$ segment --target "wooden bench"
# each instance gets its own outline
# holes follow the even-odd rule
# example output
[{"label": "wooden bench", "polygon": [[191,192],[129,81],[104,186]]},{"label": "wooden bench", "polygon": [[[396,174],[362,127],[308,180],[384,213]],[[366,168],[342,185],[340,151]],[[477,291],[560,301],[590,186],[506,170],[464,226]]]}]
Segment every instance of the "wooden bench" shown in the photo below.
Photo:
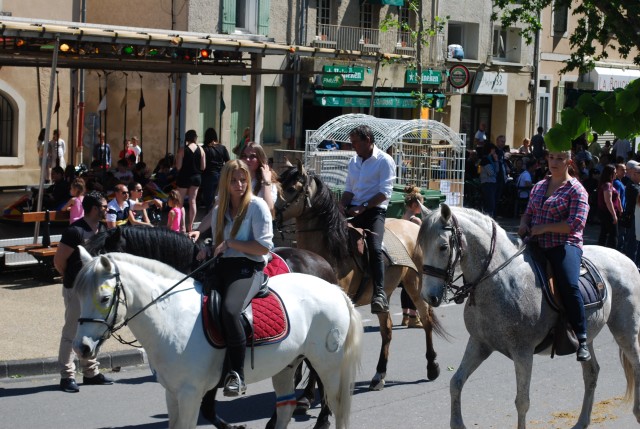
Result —
[{"label": "wooden bench", "polygon": [[33,256],[39,262],[35,277],[43,281],[53,281],[54,277],[58,275],[53,263],[53,259],[57,250],[57,242],[52,243],[50,236],[50,221],[69,221],[70,211],[47,211],[41,212],[27,212],[22,214],[22,223],[28,223],[43,222],[42,229],[42,244],[27,245],[22,248],[15,246],[20,251],[25,252]]}]

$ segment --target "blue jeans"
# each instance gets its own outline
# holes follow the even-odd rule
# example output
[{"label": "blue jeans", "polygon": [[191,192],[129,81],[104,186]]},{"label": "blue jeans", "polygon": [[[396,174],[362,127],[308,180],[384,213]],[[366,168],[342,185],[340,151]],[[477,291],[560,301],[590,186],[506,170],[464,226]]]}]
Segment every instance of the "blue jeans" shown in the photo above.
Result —
[{"label": "blue jeans", "polygon": [[387,298],[384,289],[384,256],[382,250],[382,244],[385,228],[386,209],[376,207],[364,211],[363,213],[353,218],[351,222],[353,226],[371,230],[366,236],[367,245],[369,253],[369,263],[370,273],[373,283],[373,297],[380,296]]},{"label": "blue jeans", "polygon": [[496,209],[496,200],[497,184],[494,182],[486,182],[481,184],[482,195],[483,199],[483,212],[489,216],[495,219]]},{"label": "blue jeans", "polygon": [[587,336],[586,323],[584,308],[584,303],[578,285],[579,281],[582,250],[573,245],[565,244],[566,245],[543,249],[547,258],[552,266],[554,276],[555,276],[568,319],[575,333],[578,340],[586,340]]}]

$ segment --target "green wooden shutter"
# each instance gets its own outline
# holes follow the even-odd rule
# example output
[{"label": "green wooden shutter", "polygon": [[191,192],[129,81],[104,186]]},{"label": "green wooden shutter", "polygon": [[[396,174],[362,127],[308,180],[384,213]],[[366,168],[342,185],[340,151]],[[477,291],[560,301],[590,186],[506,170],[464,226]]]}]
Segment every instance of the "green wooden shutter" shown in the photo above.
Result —
[{"label": "green wooden shutter", "polygon": [[222,21],[222,33],[230,34],[234,32],[236,27],[236,0],[223,0]]},{"label": "green wooden shutter", "polygon": [[[204,138],[204,134],[207,128],[215,128],[217,108],[218,106],[216,95],[216,85],[200,85],[200,98],[199,121],[199,126],[198,135]],[[203,139],[199,139],[202,143]]]},{"label": "green wooden shutter", "polygon": [[263,134],[263,143],[277,143],[276,121],[277,115],[277,87],[265,87],[264,98],[264,111]]},{"label": "green wooden shutter", "polygon": [[265,36],[268,36],[269,28],[270,3],[270,0],[259,0],[258,11],[258,33]]},{"label": "green wooden shutter", "polygon": [[230,136],[231,140],[229,145],[232,149],[236,147],[243,132],[246,127],[251,127],[250,120],[250,87],[246,86],[232,86],[232,98]]}]

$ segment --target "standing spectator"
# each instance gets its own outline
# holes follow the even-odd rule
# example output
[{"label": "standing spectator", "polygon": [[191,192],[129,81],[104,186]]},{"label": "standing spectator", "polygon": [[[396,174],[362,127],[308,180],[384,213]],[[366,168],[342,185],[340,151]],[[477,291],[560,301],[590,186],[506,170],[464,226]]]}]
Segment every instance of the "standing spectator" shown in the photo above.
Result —
[{"label": "standing spectator", "polygon": [[605,155],[610,155],[611,153],[612,146],[611,145],[611,141],[607,140],[606,139],[604,147],[602,149],[600,156]]},{"label": "standing spectator", "polygon": [[638,250],[640,244],[637,239],[638,232],[636,229],[636,208],[638,199],[640,195],[640,166],[637,162],[634,166],[633,163],[627,170],[627,174],[631,181],[625,188],[625,196],[626,204],[621,218],[619,227],[626,229],[625,234],[625,242],[623,250],[626,256],[633,260],[638,265],[640,265]]},{"label": "standing spectator", "polygon": [[127,160],[123,159],[119,159],[117,163],[117,169],[114,175],[116,179],[120,182],[125,183],[129,183],[133,178],[133,174],[129,167]]},{"label": "standing spectator", "polygon": [[177,190],[172,190],[169,195],[167,203],[170,208],[167,220],[167,228],[173,231],[178,232],[184,232],[185,228],[185,211],[182,205],[181,196]]},{"label": "standing spectator", "polygon": [[243,132],[241,136],[237,145],[232,151],[237,157],[241,156],[244,150],[246,144],[250,142],[251,138],[250,136],[251,132],[251,131],[250,127],[246,127]]},{"label": "standing spectator", "polygon": [[477,151],[478,150],[479,150],[484,146],[487,139],[486,133],[485,128],[486,130],[486,124],[484,123],[480,123],[479,128],[475,134],[474,137],[474,143]]},{"label": "standing spectator", "polygon": [[[623,164],[615,164],[616,172],[613,182],[613,187],[617,190],[620,199],[621,209],[619,215],[624,211],[626,203],[625,191],[625,187],[622,180],[626,175],[626,166]],[[617,250],[623,251],[624,246],[625,234],[626,228],[621,227],[618,222],[618,245]]]},{"label": "standing spectator", "polygon": [[93,160],[99,162],[100,168],[105,169],[110,168],[111,164],[111,150],[109,144],[106,143],[105,138],[105,132],[100,132],[98,136],[99,140],[98,144],[94,146],[93,153]]},{"label": "standing spectator", "polygon": [[196,202],[198,191],[202,181],[202,173],[205,168],[206,157],[204,151],[197,143],[197,135],[195,130],[188,130],[185,134],[185,146],[180,148],[176,157],[176,166],[178,173],[176,183],[183,202],[186,195],[189,200],[189,209],[188,218],[185,222],[186,232],[191,232],[196,215],[197,209],[197,204]]},{"label": "standing spectator", "polygon": [[626,170],[626,174],[621,179],[622,184],[626,187],[625,188],[633,182],[633,176],[635,167],[637,167],[640,163],[634,160],[630,160],[625,164]]},{"label": "standing spectator", "polygon": [[[82,202],[84,212],[84,216],[69,226],[63,233],[54,258],[54,265],[57,271],[63,275],[63,296],[65,308],[64,320],[58,356],[58,363],[61,375],[60,387],[64,392],[74,393],[80,391],[75,379],[75,372],[74,353],[72,347],[72,342],[76,334],[80,312],[80,301],[73,286],[76,277],[82,266],[78,249],[79,245],[84,244],[90,237],[105,229],[101,222],[104,218],[107,205],[105,198],[98,192],[92,191],[85,196]],[[83,384],[88,385],[108,385],[113,384],[113,380],[105,376],[98,371],[98,361],[94,359],[85,359],[78,356],[83,375]]]},{"label": "standing spectator", "polygon": [[136,157],[135,165],[136,164],[137,164],[142,161],[141,160],[142,149],[139,144],[139,140],[137,136],[133,136],[132,138],[131,136],[132,150],[133,150]]},{"label": "standing spectator", "polygon": [[60,131],[57,129],[53,131],[53,138],[49,141],[47,166],[49,170],[48,173],[50,177],[51,173],[51,168],[55,166],[56,167],[60,167],[64,170],[66,166],[65,155],[65,142],[60,136]]},{"label": "standing spectator", "polygon": [[[46,129],[42,128],[38,136],[37,145],[37,149],[38,157],[39,161],[38,166],[41,167],[44,152],[45,136]],[[46,179],[49,180],[49,178]]]},{"label": "standing spectator", "polygon": [[[420,188],[413,186],[407,186],[405,189],[405,212],[401,218],[420,226],[422,221],[420,216],[422,212],[422,206],[424,202],[424,198],[420,192]],[[403,316],[400,326],[406,326],[409,328],[418,328],[422,329],[423,325],[417,312],[415,305],[406,291],[403,284],[400,282],[401,294],[401,304]]]},{"label": "standing spectator", "polygon": [[613,153],[613,159],[612,157],[613,162],[618,162],[619,158],[622,158],[622,162],[626,162],[629,158],[629,155],[631,151],[631,144],[629,140],[625,139],[616,139],[611,150],[612,155]]},{"label": "standing spectator", "polygon": [[276,173],[269,167],[267,157],[262,146],[255,142],[248,142],[245,146],[244,150],[241,154],[240,158],[247,164],[251,177],[251,183],[253,194],[265,200],[273,216],[274,214],[274,207],[277,196]]},{"label": "standing spectator", "polygon": [[496,150],[495,152],[497,156],[497,169],[496,176],[495,215],[497,215],[504,189],[510,169],[507,165],[505,158],[505,149],[506,139],[504,135],[499,135],[496,139]]},{"label": "standing spectator", "polygon": [[206,159],[205,168],[202,175],[202,180],[201,193],[203,205],[207,213],[212,207],[217,191],[220,174],[223,165],[231,159],[225,146],[219,143],[216,131],[212,128],[208,128],[205,132],[203,149],[205,154]]},{"label": "standing spectator", "polygon": [[70,210],[70,224],[72,224],[76,221],[84,217],[84,212],[83,208],[82,203],[86,189],[85,181],[81,178],[76,178],[71,184],[70,189],[70,193],[72,197],[67,203],[61,210]]},{"label": "standing spectator", "polygon": [[128,163],[131,156],[136,157],[135,152],[133,149],[133,145],[129,139],[125,139],[124,144],[124,149],[120,151],[119,156],[119,160],[123,160],[124,158]]},{"label": "standing spectator", "polygon": [[599,143],[598,142],[598,134],[594,132],[592,135],[592,141],[589,145],[587,150],[591,153],[593,157],[600,157],[602,152],[602,148],[601,148]]},{"label": "standing spectator", "polygon": [[373,283],[373,291],[371,305],[371,313],[385,313],[389,311],[389,307],[386,295],[384,291],[384,264],[382,248],[382,241],[387,207],[391,198],[395,177],[396,165],[392,158],[375,146],[373,130],[365,124],[353,129],[350,133],[349,138],[356,152],[355,156],[349,161],[345,189],[340,202],[341,210],[349,217],[353,217],[352,224],[356,227],[365,228],[371,231],[367,236],[371,276]]},{"label": "standing spectator", "polygon": [[601,226],[598,244],[599,245],[617,249],[618,233],[618,217],[622,210],[618,192],[613,185],[613,181],[615,177],[615,166],[612,164],[607,164],[602,172],[598,189],[598,208]]},{"label": "standing spectator", "polygon": [[539,160],[544,158],[544,154],[546,147],[543,135],[544,129],[543,127],[537,127],[537,134],[533,136],[531,140],[532,152],[534,157]]},{"label": "standing spectator", "polygon": [[483,212],[495,219],[496,203],[496,182],[498,157],[496,153],[496,146],[492,143],[488,143],[483,146],[484,155],[481,159],[479,164],[481,188],[483,200]]}]

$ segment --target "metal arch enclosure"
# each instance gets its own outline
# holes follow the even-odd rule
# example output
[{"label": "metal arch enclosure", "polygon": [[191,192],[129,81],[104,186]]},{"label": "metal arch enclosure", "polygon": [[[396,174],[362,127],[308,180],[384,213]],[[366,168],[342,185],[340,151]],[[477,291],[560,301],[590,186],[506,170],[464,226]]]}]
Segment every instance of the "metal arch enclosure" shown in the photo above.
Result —
[{"label": "metal arch enclosure", "polygon": [[[447,204],[462,207],[463,201],[465,149],[465,135],[458,134],[439,121],[419,119],[407,120],[377,118],[373,116],[362,114],[344,114],[329,121],[316,130],[307,130],[304,159],[305,167],[322,178],[325,183],[334,188],[344,189],[348,163],[355,153],[351,148],[349,133],[358,126],[367,125],[372,129],[376,146],[381,150],[387,151],[394,159],[397,165],[396,178],[396,185],[415,185],[423,189],[438,190],[445,196]],[[332,143],[336,143],[340,149],[328,150]]]}]

